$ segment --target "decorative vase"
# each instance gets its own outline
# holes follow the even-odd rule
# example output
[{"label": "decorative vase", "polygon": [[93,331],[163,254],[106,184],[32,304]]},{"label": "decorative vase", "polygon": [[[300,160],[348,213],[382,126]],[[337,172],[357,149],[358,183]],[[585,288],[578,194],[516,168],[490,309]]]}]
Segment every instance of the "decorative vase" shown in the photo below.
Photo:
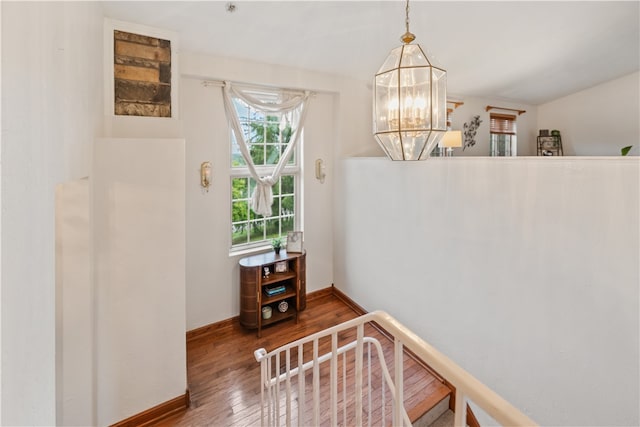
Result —
[{"label": "decorative vase", "polygon": [[283,313],[287,311],[288,309],[288,303],[285,301],[281,301],[278,306],[278,310]]},{"label": "decorative vase", "polygon": [[262,307],[262,316],[264,320],[271,318],[272,314],[272,308],[269,306],[266,306]]}]

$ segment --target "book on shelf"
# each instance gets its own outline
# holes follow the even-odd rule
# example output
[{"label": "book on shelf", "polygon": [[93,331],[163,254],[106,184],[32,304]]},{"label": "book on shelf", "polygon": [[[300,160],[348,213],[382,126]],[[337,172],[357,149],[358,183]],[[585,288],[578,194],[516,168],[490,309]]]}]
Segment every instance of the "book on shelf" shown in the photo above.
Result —
[{"label": "book on shelf", "polygon": [[284,285],[277,285],[279,286],[269,287],[265,287],[264,291],[268,296],[272,296],[280,294],[285,292],[286,290],[286,286]]}]

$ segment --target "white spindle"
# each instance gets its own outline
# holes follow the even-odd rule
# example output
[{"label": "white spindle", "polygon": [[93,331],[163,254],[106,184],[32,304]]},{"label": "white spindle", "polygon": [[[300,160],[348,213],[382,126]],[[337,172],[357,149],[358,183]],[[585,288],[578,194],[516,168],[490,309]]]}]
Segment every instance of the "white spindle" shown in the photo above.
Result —
[{"label": "white spindle", "polygon": [[467,427],[466,418],[466,399],[464,395],[461,390],[457,390],[455,398],[454,423],[454,427]]},{"label": "white spindle", "polygon": [[381,375],[381,385],[382,405],[382,412],[381,416],[382,421],[382,425],[386,425],[386,399],[385,395],[386,385],[385,377]]},{"label": "white spindle", "polygon": [[286,376],[286,423],[287,427],[291,427],[291,403],[292,399],[291,394],[291,376],[290,374],[291,370],[290,359],[290,348],[286,348],[285,356],[286,360],[285,362]]},{"label": "white spindle", "polygon": [[355,425],[360,427],[362,424],[362,376],[363,352],[364,324],[357,324],[357,338],[355,368],[355,414],[356,418]]},{"label": "white spindle", "polygon": [[[298,377],[298,425],[305,425],[305,403],[306,399],[305,384],[305,374],[303,370]],[[301,368],[304,364],[304,344],[302,343],[298,345],[298,368]]]},{"label": "white spindle", "polygon": [[346,359],[347,354],[345,351],[343,354],[343,374],[342,378],[343,384],[343,391],[342,395],[343,397],[342,401],[343,415],[343,426],[347,426],[347,357]]},{"label": "white spindle", "polygon": [[369,341],[367,344],[367,357],[368,361],[367,366],[367,383],[368,405],[368,427],[371,427],[372,423],[372,392],[371,365],[372,367],[371,358],[371,344]]},{"label": "white spindle", "polygon": [[[280,388],[280,382],[275,383],[275,397],[274,401],[275,405],[274,412],[274,417],[275,425],[280,425],[280,394],[279,396]],[[275,376],[278,377],[280,376],[280,352],[277,352],[275,362]]]},{"label": "white spindle", "polygon": [[[267,382],[267,375],[265,371],[266,367],[266,363],[262,363],[260,364],[261,372],[261,388],[260,392],[261,398],[261,402],[265,402],[265,395],[264,391],[265,389],[265,385]],[[261,427],[264,427],[264,404],[260,406],[261,422]]]},{"label": "white spindle", "polygon": [[[269,426],[273,426],[274,424],[272,421],[272,388],[269,382],[269,385],[267,389],[267,397],[268,403],[267,401],[268,422]],[[267,370],[267,375],[271,376],[271,357],[267,357],[269,358],[266,358]]]},{"label": "white spindle", "polygon": [[331,336],[331,353],[332,355],[330,363],[330,399],[331,405],[330,409],[331,413],[331,425],[333,426],[337,425],[337,405],[338,401],[337,390],[337,379],[338,345],[338,340],[337,333],[333,333]]},{"label": "white spindle", "polygon": [[395,366],[394,370],[395,388],[395,399],[393,407],[394,426],[398,426],[402,425],[402,411],[404,407],[403,398],[403,346],[401,341],[396,338],[394,341],[394,356]]},{"label": "white spindle", "polygon": [[[320,394],[319,390],[320,384],[319,363],[314,363],[313,366],[313,425],[318,426],[320,425],[319,411],[320,407]],[[313,340],[313,358],[314,362],[318,360],[318,338]]]}]

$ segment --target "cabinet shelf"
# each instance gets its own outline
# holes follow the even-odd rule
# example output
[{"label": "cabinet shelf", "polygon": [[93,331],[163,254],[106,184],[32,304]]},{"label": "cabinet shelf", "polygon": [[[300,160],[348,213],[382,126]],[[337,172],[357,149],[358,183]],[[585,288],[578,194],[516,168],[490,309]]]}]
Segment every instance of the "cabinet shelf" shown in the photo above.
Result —
[{"label": "cabinet shelf", "polygon": [[265,326],[284,320],[292,318],[297,316],[297,312],[294,308],[290,308],[285,312],[283,313],[277,310],[272,310],[272,316],[268,319],[263,319],[262,325]]},{"label": "cabinet shelf", "polygon": [[[240,324],[249,329],[257,329],[257,336],[261,337],[261,331],[263,327],[283,320],[295,318],[297,323],[299,313],[306,308],[306,253],[288,253],[282,250],[279,256],[272,252],[242,258],[239,262],[240,270]],[[265,292],[265,288],[270,285],[285,285],[285,292],[276,295],[268,296]],[[273,308],[271,318],[266,319],[262,318],[262,307],[269,305]],[[282,313],[277,310],[278,303],[286,300],[289,307],[287,311]],[[275,265],[287,262],[285,267],[283,272],[275,272]],[[269,276],[264,276],[265,268],[269,268]]]},{"label": "cabinet shelf", "polygon": [[263,294],[263,296],[261,304],[262,306],[270,304],[273,304],[274,302],[278,302],[285,299],[296,296],[296,291],[294,290],[286,289],[288,290],[283,293],[271,296],[267,296],[266,294]]},{"label": "cabinet shelf", "polygon": [[283,281],[294,278],[297,276],[295,272],[289,272],[285,273],[272,273],[267,277],[262,279],[262,286],[263,286]]}]

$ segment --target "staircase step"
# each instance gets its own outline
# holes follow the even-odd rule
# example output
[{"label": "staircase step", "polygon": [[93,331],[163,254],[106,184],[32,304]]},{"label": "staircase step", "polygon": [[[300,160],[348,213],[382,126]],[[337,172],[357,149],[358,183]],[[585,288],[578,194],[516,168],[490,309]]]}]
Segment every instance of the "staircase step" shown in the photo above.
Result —
[{"label": "staircase step", "polygon": [[436,380],[431,382],[427,387],[429,394],[427,398],[413,405],[406,405],[409,418],[414,426],[420,420],[426,417],[430,421],[419,425],[426,427],[431,422],[440,416],[440,414],[449,408],[449,399],[452,394],[451,389],[444,384]]},{"label": "staircase step", "polygon": [[450,427],[454,426],[454,412],[448,409],[443,413],[442,413],[440,417],[435,420],[429,427]]}]

